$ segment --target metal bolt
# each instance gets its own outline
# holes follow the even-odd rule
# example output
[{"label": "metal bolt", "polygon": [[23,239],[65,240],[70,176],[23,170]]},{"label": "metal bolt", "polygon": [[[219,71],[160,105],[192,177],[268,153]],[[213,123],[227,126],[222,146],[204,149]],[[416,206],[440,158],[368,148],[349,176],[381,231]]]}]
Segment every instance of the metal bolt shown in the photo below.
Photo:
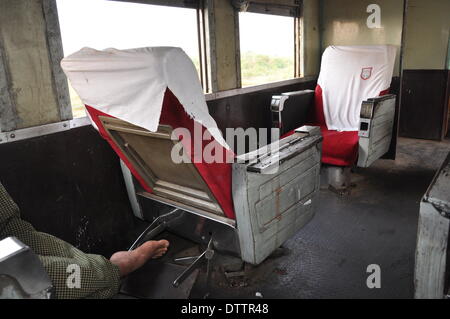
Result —
[{"label": "metal bolt", "polygon": [[214,250],[208,250],[210,249],[206,250],[205,257],[205,258],[209,260],[213,258],[214,254]]},{"label": "metal bolt", "polygon": [[15,134],[11,134],[10,136],[11,138],[15,138]]},{"label": "metal bolt", "polygon": [[65,123],[64,122],[63,127],[67,127],[67,123]]}]

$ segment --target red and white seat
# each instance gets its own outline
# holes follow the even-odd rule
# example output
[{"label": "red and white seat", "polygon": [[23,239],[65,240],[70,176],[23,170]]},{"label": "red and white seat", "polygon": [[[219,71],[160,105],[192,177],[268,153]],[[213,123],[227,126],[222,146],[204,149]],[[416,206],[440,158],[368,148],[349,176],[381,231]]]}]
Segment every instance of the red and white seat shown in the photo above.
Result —
[{"label": "red and white seat", "polygon": [[[151,199],[178,208],[184,212],[181,222],[167,223],[172,231],[196,240],[207,241],[213,236],[215,248],[239,254],[243,260],[257,265],[292,235],[305,225],[314,215],[319,183],[321,137],[312,130],[300,131],[276,143],[276,149],[263,149],[254,156],[247,156],[247,161],[238,161],[219,131],[214,120],[209,114],[195,68],[185,53],[180,48],[147,48],[128,50],[111,50],[99,51],[86,48],[62,60],[62,66],[73,86],[85,104],[93,124],[126,165],[124,175],[126,182],[129,171],[133,176],[132,182],[127,182],[129,198],[136,208],[135,214],[149,220],[159,217],[159,212],[144,210],[139,202]],[[182,153],[186,161],[175,162],[172,155],[175,148]],[[203,155],[206,150],[213,150],[216,160],[212,162],[205,160]]]},{"label": "red and white seat", "polygon": [[[323,53],[319,78],[314,93],[314,101],[311,107],[308,124],[320,126],[323,138],[323,146],[322,163],[337,166],[354,166],[360,158],[362,166],[370,165],[374,158],[364,160],[365,155],[370,157],[370,153],[376,152],[376,156],[382,156],[387,151],[386,146],[390,144],[393,120],[395,111],[395,96],[387,96],[391,84],[396,56],[396,47],[387,45],[379,46],[330,46]],[[360,143],[362,138],[369,138],[370,132],[374,132],[372,140],[365,142],[367,145]],[[367,108],[371,108],[371,112],[361,113],[364,102]],[[361,123],[369,121],[368,134],[360,131],[367,131],[366,126],[361,127]],[[381,107],[379,103],[390,104]]]},{"label": "red and white seat", "polygon": [[361,106],[364,100],[388,94],[393,74],[396,54],[396,48],[392,46],[331,46],[326,49],[322,57],[321,69],[315,93],[315,119],[313,123],[320,126],[324,138],[322,162],[326,164],[341,166],[350,166],[356,163],[358,156],[358,149]]}]

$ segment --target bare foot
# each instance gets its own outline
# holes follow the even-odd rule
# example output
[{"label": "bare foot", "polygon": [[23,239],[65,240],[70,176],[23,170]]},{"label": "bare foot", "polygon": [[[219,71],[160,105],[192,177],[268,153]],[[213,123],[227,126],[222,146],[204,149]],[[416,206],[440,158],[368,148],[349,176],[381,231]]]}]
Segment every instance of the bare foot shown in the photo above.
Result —
[{"label": "bare foot", "polygon": [[169,242],[166,240],[160,240],[158,241],[148,241],[132,251],[123,251],[117,252],[112,255],[110,259],[111,262],[119,267],[121,276],[125,276],[139,268],[146,263],[149,259],[161,257],[167,250],[169,246]]}]

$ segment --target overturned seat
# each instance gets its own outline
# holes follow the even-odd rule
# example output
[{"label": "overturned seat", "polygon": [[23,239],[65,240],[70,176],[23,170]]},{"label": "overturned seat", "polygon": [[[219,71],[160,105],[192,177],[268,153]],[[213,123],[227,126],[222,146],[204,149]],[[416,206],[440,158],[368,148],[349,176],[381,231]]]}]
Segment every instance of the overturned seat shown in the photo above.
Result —
[{"label": "overturned seat", "polygon": [[[165,227],[175,233],[201,243],[212,243],[215,249],[239,255],[244,261],[254,264],[259,264],[286,240],[311,220],[315,212],[319,183],[321,144],[322,139],[319,128],[305,127],[295,130],[290,136],[266,145],[250,153],[236,156],[221,134],[214,119],[210,116],[194,65],[180,48],[147,48],[128,50],[110,50],[100,51],[86,48],[62,60],[62,65],[73,86],[85,104],[93,124],[122,160],[124,176],[128,193],[135,215],[149,221],[161,220]],[[171,206],[179,210],[175,218],[165,219],[168,214],[148,207],[149,200]]]},{"label": "overturned seat", "polygon": [[[325,51],[322,57],[321,70],[315,91],[310,90],[284,93],[272,98],[272,109],[274,121],[273,126],[280,127],[285,135],[290,134],[292,127],[282,125],[287,120],[283,113],[294,111],[288,109],[304,109],[307,102],[308,119],[304,120],[300,117],[301,123],[307,122],[320,127],[323,137],[323,145],[322,162],[329,165],[345,167],[356,165],[360,167],[368,167],[375,161],[388,152],[391,144],[395,112],[395,95],[388,94],[392,78],[396,54],[396,49],[392,46],[330,46]],[[295,99],[299,101],[288,102]]]}]

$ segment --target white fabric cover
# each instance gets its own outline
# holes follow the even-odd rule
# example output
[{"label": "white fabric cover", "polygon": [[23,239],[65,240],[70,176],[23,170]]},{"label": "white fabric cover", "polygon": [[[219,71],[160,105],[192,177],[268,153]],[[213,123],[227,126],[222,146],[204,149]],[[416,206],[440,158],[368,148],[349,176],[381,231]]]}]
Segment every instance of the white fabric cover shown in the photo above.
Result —
[{"label": "white fabric cover", "polygon": [[318,85],[322,88],[323,108],[326,122],[328,129],[340,131],[358,131],[361,105],[364,100],[379,96],[380,92],[387,90],[390,86],[392,78],[396,55],[396,47],[388,45],[381,46],[331,46],[326,49],[322,57],[321,69],[318,81]]},{"label": "white fabric cover", "polygon": [[61,65],[71,84],[80,97],[83,103],[110,115],[151,131],[155,132],[158,128],[165,90],[169,88],[178,99],[189,116],[206,127],[213,137],[224,147],[229,148],[222,136],[214,119],[210,116],[197,72],[192,62],[182,49],[173,47],[148,47],[126,50],[108,49],[99,51],[91,48],[84,48],[62,60]]}]

